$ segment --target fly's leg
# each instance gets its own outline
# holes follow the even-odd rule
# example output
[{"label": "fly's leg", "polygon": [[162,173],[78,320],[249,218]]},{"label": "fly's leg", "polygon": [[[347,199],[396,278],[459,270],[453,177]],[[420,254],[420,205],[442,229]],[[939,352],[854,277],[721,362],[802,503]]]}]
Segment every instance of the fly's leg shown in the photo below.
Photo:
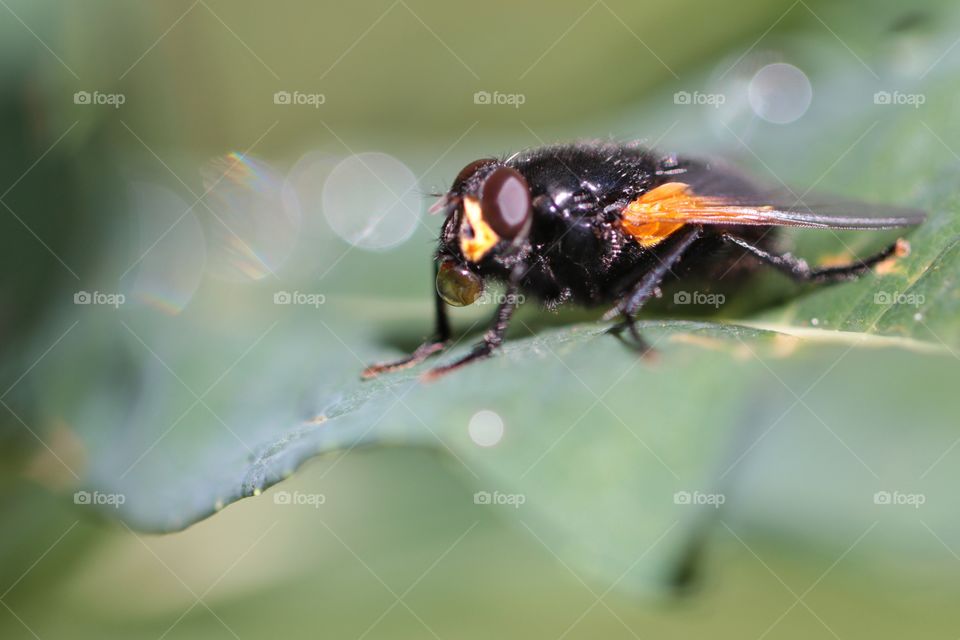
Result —
[{"label": "fly's leg", "polygon": [[517,306],[518,286],[512,281],[507,287],[505,298],[498,307],[491,326],[485,334],[481,342],[477,343],[468,354],[449,364],[439,366],[431,369],[421,376],[423,381],[433,381],[446,374],[461,368],[470,363],[489,357],[502,343],[511,318]]},{"label": "fly's leg", "polygon": [[822,283],[855,280],[876,265],[893,256],[903,257],[909,254],[909,243],[901,239],[872,256],[843,265],[813,269],[804,260],[788,254],[774,254],[742,238],[729,234],[723,234],[722,239],[743,249],[764,263],[777,269],[797,282],[807,282]]},{"label": "fly's leg", "polygon": [[436,367],[426,372],[421,378],[425,381],[433,381],[446,374],[463,367],[468,364],[488,357],[502,344],[512,316],[518,305],[518,294],[521,280],[528,270],[527,266],[520,261],[513,269],[506,287],[504,300],[499,304],[491,325],[481,341],[474,346],[468,354],[449,364]]},{"label": "fly's leg", "polygon": [[605,321],[619,316],[622,320],[611,328],[610,332],[620,336],[624,330],[628,331],[634,342],[633,347],[642,354],[651,353],[651,348],[642,337],[636,327],[636,316],[642,307],[657,291],[660,284],[688,249],[701,235],[701,227],[690,227],[681,230],[664,242],[669,243],[664,250],[655,254],[658,260],[657,264],[646,270],[614,307],[604,315]]},{"label": "fly's leg", "polygon": [[420,345],[416,350],[407,356],[393,361],[382,362],[371,365],[364,369],[361,375],[363,379],[370,379],[378,376],[384,373],[388,373],[397,371],[412,367],[424,361],[431,356],[442,351],[448,346],[447,340],[441,339],[429,340]]},{"label": "fly's leg", "polygon": [[[435,292],[435,328],[433,336],[422,344],[411,354],[398,360],[374,364],[366,368],[361,375],[363,379],[369,379],[384,373],[392,372],[408,368],[417,365],[431,356],[444,350],[449,344],[451,336],[450,326],[445,303],[437,292]],[[438,267],[435,266],[435,276]]]}]

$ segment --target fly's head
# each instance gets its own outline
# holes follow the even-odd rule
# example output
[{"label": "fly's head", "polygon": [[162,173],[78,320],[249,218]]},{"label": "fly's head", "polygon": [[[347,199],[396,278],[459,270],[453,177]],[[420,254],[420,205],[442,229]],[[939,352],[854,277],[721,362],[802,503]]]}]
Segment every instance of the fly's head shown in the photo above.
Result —
[{"label": "fly's head", "polygon": [[454,306],[465,306],[474,302],[483,292],[482,264],[489,264],[491,260],[517,253],[528,241],[532,219],[531,192],[525,177],[515,169],[493,159],[484,159],[472,162],[461,171],[450,189],[430,211],[446,213],[446,217],[441,234],[438,252],[437,290],[445,302]]}]

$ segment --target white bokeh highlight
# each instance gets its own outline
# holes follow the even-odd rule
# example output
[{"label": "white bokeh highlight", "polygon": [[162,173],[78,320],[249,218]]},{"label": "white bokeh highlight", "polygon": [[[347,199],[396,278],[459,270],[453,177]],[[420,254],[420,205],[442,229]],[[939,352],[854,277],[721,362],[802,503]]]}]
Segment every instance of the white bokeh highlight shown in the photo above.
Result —
[{"label": "white bokeh highlight", "polygon": [[472,441],[479,446],[484,447],[492,447],[498,444],[502,440],[504,433],[504,424],[502,418],[495,412],[488,410],[481,410],[473,415],[470,420],[468,426],[468,432]]},{"label": "white bokeh highlight", "polygon": [[322,205],[323,189],[327,178],[342,158],[331,153],[317,150],[311,150],[302,155],[287,173],[284,188],[288,195],[285,201],[298,206],[302,222],[298,242],[290,259],[285,267],[285,275],[298,276],[312,274],[325,274],[342,257],[343,249],[336,235],[332,233],[323,213]]},{"label": "white bokeh highlight", "polygon": [[265,162],[240,153],[232,153],[211,160],[201,168],[204,191],[203,204],[195,205],[194,210],[204,223],[208,244],[208,272],[215,277],[234,282],[253,282],[275,274],[292,254],[300,233],[301,217],[294,193],[285,187],[283,175]]},{"label": "white bokeh highlight", "polygon": [[191,300],[200,285],[207,259],[205,236],[201,225],[189,204],[182,198],[165,187],[143,182],[136,182],[130,185],[130,204],[139,224],[139,261],[128,279],[124,280],[126,294],[133,300],[171,315],[179,314]]},{"label": "white bokeh highlight", "polygon": [[809,108],[813,97],[812,87],[806,73],[791,64],[779,62],[766,65],[758,70],[750,81],[748,87],[748,98],[751,109],[758,117],[775,124],[788,124],[801,118]]},{"label": "white bokeh highlight", "polygon": [[351,245],[368,250],[385,250],[399,245],[408,240],[417,227],[421,203],[416,177],[405,164],[388,154],[377,152],[365,152],[345,158],[331,172],[323,185],[322,208],[328,223],[336,234]]}]

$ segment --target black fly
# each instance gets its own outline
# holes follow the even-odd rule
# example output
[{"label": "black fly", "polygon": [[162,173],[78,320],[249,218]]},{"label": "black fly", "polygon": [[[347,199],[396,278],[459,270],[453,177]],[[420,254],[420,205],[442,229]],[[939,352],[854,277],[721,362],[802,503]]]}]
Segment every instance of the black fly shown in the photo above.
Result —
[{"label": "black fly", "polygon": [[616,331],[628,330],[640,350],[647,349],[635,326],[636,315],[665,279],[686,273],[702,263],[737,260],[747,254],[801,282],[824,283],[855,279],[885,259],[906,254],[909,246],[902,239],[874,255],[839,266],[812,269],[804,260],[773,250],[771,227],[806,227],[832,229],[888,229],[919,224],[925,216],[917,211],[855,203],[829,206],[805,203],[765,189],[727,165],[657,154],[641,145],[606,142],[549,146],[518,153],[505,159],[481,159],[466,166],[431,211],[446,214],[435,259],[436,287],[436,322],[433,336],[406,358],[369,367],[362,374],[367,378],[420,363],[449,345],[451,333],[445,305],[464,306],[478,300],[488,280],[504,282],[507,290],[484,337],[465,357],[427,372],[425,379],[432,379],[489,355],[501,344],[520,294],[537,298],[550,309],[568,302],[585,306],[612,305],[605,318],[620,318]]}]

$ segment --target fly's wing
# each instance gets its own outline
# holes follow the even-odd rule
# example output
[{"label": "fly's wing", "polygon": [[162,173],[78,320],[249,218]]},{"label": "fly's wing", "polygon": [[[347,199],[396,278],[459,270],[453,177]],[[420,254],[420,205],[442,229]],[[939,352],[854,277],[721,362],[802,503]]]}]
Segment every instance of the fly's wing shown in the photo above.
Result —
[{"label": "fly's wing", "polygon": [[857,202],[799,200],[795,197],[775,192],[733,193],[722,195],[700,191],[685,182],[668,182],[648,191],[626,206],[622,213],[624,226],[663,229],[685,224],[774,226],[843,229],[888,229],[920,224],[925,218],[923,211],[889,206],[870,205]]},{"label": "fly's wing", "polygon": [[660,219],[691,224],[758,225],[841,229],[888,229],[916,225],[924,220],[925,214],[919,210],[887,205],[878,205],[816,195],[799,197],[787,189],[771,189],[737,167],[720,158],[688,159],[672,177],[678,182],[664,184],[638,198],[640,212],[645,213],[660,200],[667,200],[659,206],[660,213],[674,205],[676,209],[672,214],[664,213]]}]

